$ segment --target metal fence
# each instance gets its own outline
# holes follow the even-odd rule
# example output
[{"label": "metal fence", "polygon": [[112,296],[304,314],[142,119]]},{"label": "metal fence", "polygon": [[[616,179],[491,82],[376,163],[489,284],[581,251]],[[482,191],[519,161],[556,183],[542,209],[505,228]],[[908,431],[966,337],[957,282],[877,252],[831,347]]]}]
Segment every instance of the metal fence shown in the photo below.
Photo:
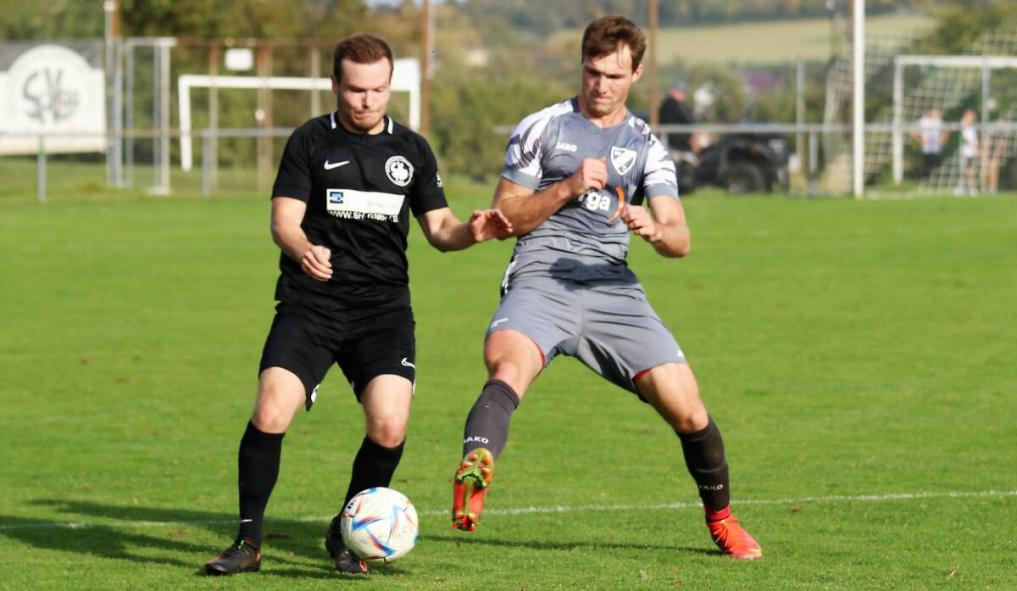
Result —
[{"label": "metal fence", "polygon": [[[123,145],[123,150],[109,150],[102,156],[93,155],[85,161],[100,174],[106,172],[104,182],[109,188],[142,189],[153,195],[174,195],[174,178],[185,181],[190,191],[210,198],[222,189],[221,173],[224,168],[233,171],[227,190],[253,192],[268,191],[284,141],[293,131],[289,128],[260,128],[212,129],[205,128],[196,130],[158,129],[130,130],[101,135],[108,146]],[[706,133],[718,138],[732,135],[778,138],[786,145],[788,157],[782,163],[794,182],[784,189],[796,194],[821,195],[844,193],[835,176],[850,174],[850,151],[830,151],[830,145],[850,146],[851,125],[743,123],[736,124],[661,125],[656,130],[660,137],[670,133]],[[903,190],[891,173],[890,163],[866,154],[866,183],[875,190],[921,193],[950,192],[964,176],[955,141],[944,150],[942,162],[936,170],[921,170],[917,145],[912,146],[911,165]],[[1017,123],[997,122],[988,124],[975,124],[983,149],[974,160],[980,189],[987,190],[992,166],[1003,167],[1014,172],[1017,149]],[[51,174],[48,169],[51,160],[82,162],[82,156],[58,156],[47,152],[47,137],[98,137],[94,134],[56,132],[48,134],[1,134],[0,139],[8,137],[31,138],[38,147],[34,160],[35,193],[38,203],[47,202]],[[896,126],[890,123],[873,123],[865,126],[866,138],[874,141],[919,131],[918,125]],[[240,166],[222,162],[220,143],[236,141],[231,151],[253,156],[239,159],[255,166]],[[179,166],[183,143],[195,143],[197,170],[188,173]],[[18,159],[23,165],[13,175],[27,175],[26,157],[0,157],[0,164]],[[510,126],[493,129],[491,141],[501,141],[511,130]],[[257,157],[263,150],[258,144],[267,140],[273,142],[270,158]],[[113,158],[122,158],[123,168],[118,175],[109,175]],[[955,135],[962,129],[959,123],[944,123],[943,129]],[[1000,188],[1012,189],[1011,175],[1005,175]]]}]

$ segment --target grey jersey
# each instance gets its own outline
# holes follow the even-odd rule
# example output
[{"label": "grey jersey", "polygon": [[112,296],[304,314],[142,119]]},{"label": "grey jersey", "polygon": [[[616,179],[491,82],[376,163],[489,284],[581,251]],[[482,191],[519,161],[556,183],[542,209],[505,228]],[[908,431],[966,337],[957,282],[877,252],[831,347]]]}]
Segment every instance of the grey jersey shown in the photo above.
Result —
[{"label": "grey jersey", "polygon": [[607,128],[598,127],[579,112],[577,102],[575,98],[548,107],[525,118],[514,131],[508,144],[502,176],[515,183],[538,191],[571,175],[587,157],[606,159],[609,179],[603,190],[592,190],[567,204],[532,231],[517,240],[512,263],[505,276],[526,272],[540,272],[580,280],[631,276],[626,264],[629,236],[628,228],[619,218],[624,203],[641,204],[644,198],[662,196],[678,199],[676,176],[673,160],[646,123],[628,112],[623,123]]}]

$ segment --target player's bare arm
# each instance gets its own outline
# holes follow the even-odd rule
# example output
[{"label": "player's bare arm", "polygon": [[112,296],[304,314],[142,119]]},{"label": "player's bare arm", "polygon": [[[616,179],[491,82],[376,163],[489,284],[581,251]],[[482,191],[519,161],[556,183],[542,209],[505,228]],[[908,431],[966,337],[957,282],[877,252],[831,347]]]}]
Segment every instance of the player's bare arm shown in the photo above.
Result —
[{"label": "player's bare arm", "polygon": [[429,243],[439,251],[445,252],[465,249],[474,244],[495,238],[503,239],[512,235],[513,226],[503,213],[497,209],[475,210],[467,222],[460,221],[452,212],[449,207],[429,211],[417,218]]},{"label": "player's bare arm", "polygon": [[690,233],[686,221],[684,211],[680,203],[672,198],[666,196],[662,197],[651,197],[649,200],[653,215],[643,207],[627,205],[622,209],[621,218],[631,231],[651,244],[658,253],[667,257],[684,257],[689,253],[691,246]]},{"label": "player's bare arm", "polygon": [[493,203],[494,207],[500,209],[511,222],[516,235],[527,234],[556,212],[564,205],[573,199],[577,198],[590,189],[602,190],[608,179],[606,159],[587,158],[583,160],[579,168],[567,178],[557,182],[538,192],[513,182],[503,177],[496,188]]},{"label": "player's bare arm", "polygon": [[307,205],[303,200],[282,196],[275,196],[272,201],[271,224],[271,233],[274,241],[287,256],[300,263],[303,272],[317,281],[327,281],[332,277],[331,252],[327,247],[312,244],[307,238],[301,226]]}]

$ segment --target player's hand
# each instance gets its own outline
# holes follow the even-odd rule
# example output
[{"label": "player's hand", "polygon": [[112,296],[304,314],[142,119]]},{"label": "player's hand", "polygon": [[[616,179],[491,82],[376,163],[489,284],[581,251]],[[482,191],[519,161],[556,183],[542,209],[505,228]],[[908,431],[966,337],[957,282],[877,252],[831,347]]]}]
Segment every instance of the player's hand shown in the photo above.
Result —
[{"label": "player's hand", "polygon": [[502,240],[511,236],[513,231],[512,224],[504,214],[498,209],[487,209],[485,210],[475,210],[472,214],[468,223],[470,232],[473,238],[477,242],[481,242],[495,238]]},{"label": "player's hand", "polygon": [[600,190],[605,186],[608,180],[608,173],[607,169],[606,158],[588,158],[583,160],[579,168],[565,180],[568,184],[570,194],[574,197],[578,197],[590,189]]},{"label": "player's hand", "polygon": [[633,233],[650,242],[656,242],[662,239],[663,235],[663,231],[652,218],[648,211],[643,207],[626,204],[623,208],[620,216],[622,220]]},{"label": "player's hand", "polygon": [[330,261],[331,251],[326,247],[318,245],[312,245],[303,255],[301,259],[301,267],[305,274],[318,281],[324,282],[329,280],[332,276],[332,266]]}]

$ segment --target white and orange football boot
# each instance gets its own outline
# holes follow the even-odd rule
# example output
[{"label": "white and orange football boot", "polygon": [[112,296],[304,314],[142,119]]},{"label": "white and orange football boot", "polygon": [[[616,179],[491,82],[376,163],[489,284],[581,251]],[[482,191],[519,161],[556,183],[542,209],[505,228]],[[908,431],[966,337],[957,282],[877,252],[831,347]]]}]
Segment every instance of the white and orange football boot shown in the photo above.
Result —
[{"label": "white and orange football boot", "polygon": [[720,550],[730,557],[745,560],[752,560],[762,557],[762,551],[758,543],[740,524],[728,508],[719,513],[720,519],[707,519],[706,523],[713,540]]},{"label": "white and orange football boot", "polygon": [[465,454],[455,474],[453,481],[453,500],[452,517],[453,527],[465,531],[474,531],[485,500],[489,485],[493,478],[494,464],[494,458],[490,451],[485,448],[479,448]]}]

